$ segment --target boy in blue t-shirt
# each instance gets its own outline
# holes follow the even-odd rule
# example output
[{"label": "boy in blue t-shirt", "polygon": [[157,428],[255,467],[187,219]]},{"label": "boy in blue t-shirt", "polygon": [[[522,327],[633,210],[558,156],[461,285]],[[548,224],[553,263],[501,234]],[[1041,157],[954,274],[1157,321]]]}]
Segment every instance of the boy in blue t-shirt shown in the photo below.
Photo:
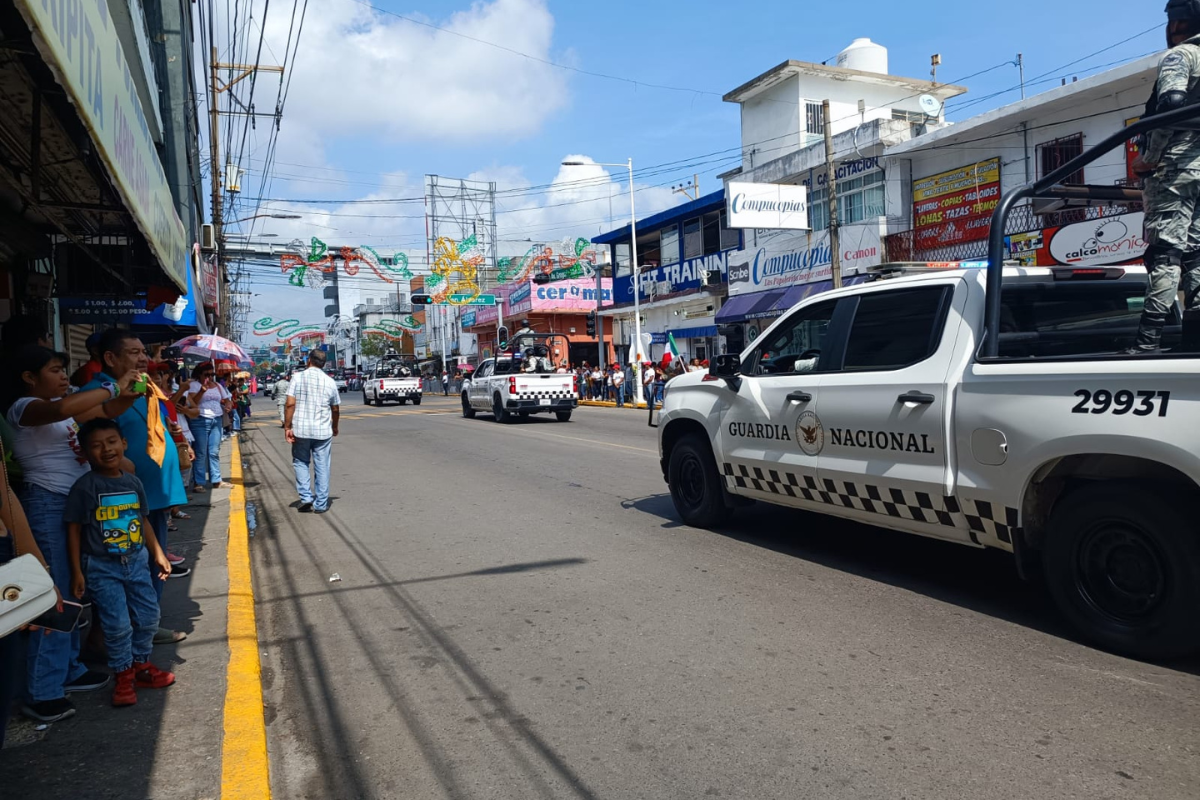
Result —
[{"label": "boy in blue t-shirt", "polygon": [[77,480],[68,495],[63,519],[68,524],[68,549],[72,572],[72,592],[78,599],[90,590],[107,646],[109,665],[117,675],[112,701],[115,707],[137,703],[135,688],[164,688],[174,683],[176,676],[149,663],[153,638],[158,629],[160,612],[148,562],[151,558],[163,580],[170,574],[170,566],[146,518],[148,506],[142,481],[121,469],[127,446],[117,422],[102,417],[85,423],[77,436],[92,469]]}]

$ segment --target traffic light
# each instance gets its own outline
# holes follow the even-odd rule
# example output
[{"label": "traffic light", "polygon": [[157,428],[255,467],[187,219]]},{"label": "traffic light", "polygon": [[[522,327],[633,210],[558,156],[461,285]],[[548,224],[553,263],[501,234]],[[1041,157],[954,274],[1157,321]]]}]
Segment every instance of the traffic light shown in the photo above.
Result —
[{"label": "traffic light", "polygon": [[597,329],[597,317],[596,312],[592,311],[587,314],[586,323],[586,332],[588,336],[595,336]]},{"label": "traffic light", "polygon": [[427,294],[413,294],[411,297],[411,304],[415,306],[420,305],[430,305],[434,304],[434,300],[432,296]]},{"label": "traffic light", "polygon": [[497,332],[497,349],[502,351],[508,349],[509,339],[509,332],[507,326],[499,326]]}]

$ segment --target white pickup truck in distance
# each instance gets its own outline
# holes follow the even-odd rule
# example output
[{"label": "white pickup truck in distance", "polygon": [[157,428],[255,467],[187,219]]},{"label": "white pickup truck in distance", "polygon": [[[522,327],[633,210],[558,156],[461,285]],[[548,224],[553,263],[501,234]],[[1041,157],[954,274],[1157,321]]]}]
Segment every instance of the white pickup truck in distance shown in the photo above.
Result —
[{"label": "white pickup truck in distance", "polygon": [[553,412],[561,423],[569,421],[573,411],[578,405],[578,391],[575,374],[546,371],[527,371],[524,359],[505,355],[482,361],[469,379],[464,381],[461,391],[463,417],[474,418],[477,412],[491,413],[495,422],[506,423],[532,414]]},{"label": "white pickup truck in distance", "polygon": [[415,405],[420,405],[422,400],[422,387],[420,377],[412,369],[384,363],[367,372],[363,379],[363,404],[381,406],[387,401],[394,401],[402,405],[410,401]]},{"label": "white pickup truck in distance", "polygon": [[986,269],[887,269],[878,272],[900,275],[814,296],[785,314],[740,355],[718,356],[707,373],[688,373],[670,381],[657,423],[662,470],[679,516],[693,527],[717,527],[741,505],[757,500],[978,547],[990,547],[1013,553],[1022,576],[1040,571],[1061,613],[1081,635],[1107,648],[1141,657],[1176,656],[1200,650],[1200,375],[1200,347],[1176,308],[1167,322],[1161,354],[1123,355],[1137,332],[1146,286],[1144,267],[1064,268],[1004,267],[1000,294],[998,355],[983,357]]}]

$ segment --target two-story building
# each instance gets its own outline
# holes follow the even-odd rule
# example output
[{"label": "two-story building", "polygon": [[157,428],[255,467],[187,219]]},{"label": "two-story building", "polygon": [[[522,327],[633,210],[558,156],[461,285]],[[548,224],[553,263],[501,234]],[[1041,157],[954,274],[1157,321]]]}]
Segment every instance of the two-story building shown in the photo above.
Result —
[{"label": "two-story building", "polygon": [[[638,300],[643,338],[640,354],[646,360],[659,360],[667,347],[668,334],[673,334],[682,357],[705,359],[721,351],[715,318],[724,294],[730,254],[742,246],[740,233],[726,227],[725,197],[723,189],[637,221],[637,255],[641,270]],[[626,364],[631,358],[635,332],[634,309],[634,279],[631,264],[631,231],[628,225],[593,238],[593,243],[612,247],[615,276],[613,280],[614,308],[602,312],[602,316],[611,317],[616,360]]]},{"label": "two-story building", "polygon": [[[741,105],[742,166],[720,176],[728,182],[799,184],[808,188],[809,230],[744,230],[743,247],[729,256],[729,299],[716,316],[730,351],[738,351],[772,320],[804,297],[830,288],[832,258],[825,136],[827,126],[830,131],[834,150],[840,266],[845,284],[861,281],[867,268],[882,261],[883,241],[893,223],[888,209],[900,206],[908,178],[905,165],[885,170],[880,159],[887,148],[944,125],[943,102],[966,91],[963,87],[888,74],[887,49],[867,39],[857,39],[836,57],[836,65],[788,60],[726,94],[724,100]],[[829,100],[829,120],[825,118],[823,101]]]}]

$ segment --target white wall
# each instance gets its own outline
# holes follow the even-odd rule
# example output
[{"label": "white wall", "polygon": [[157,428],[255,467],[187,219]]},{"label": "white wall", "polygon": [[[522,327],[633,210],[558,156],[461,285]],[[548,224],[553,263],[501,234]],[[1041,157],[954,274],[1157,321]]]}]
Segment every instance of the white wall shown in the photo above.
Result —
[{"label": "white wall", "polygon": [[[1024,138],[1014,117],[1013,129],[1002,134],[963,132],[961,141],[944,143],[927,150],[885,158],[891,178],[895,170],[909,170],[908,180],[898,183],[903,191],[893,194],[889,180],[888,207],[889,218],[904,222],[892,230],[906,230],[911,227],[912,198],[910,181],[999,156],[1001,160],[1001,190],[1006,191],[1027,182]],[[1040,176],[1037,145],[1081,133],[1085,149],[1125,126],[1125,120],[1140,115],[1148,93],[1146,86],[1138,86],[1086,102],[1066,100],[1053,106],[1038,108],[1029,122],[1028,148],[1029,179],[1035,180]],[[1084,170],[1084,181],[1094,185],[1112,185],[1126,176],[1124,148],[1119,148],[1109,152]]]},{"label": "white wall", "polygon": [[756,165],[778,157],[801,146],[802,107],[797,88],[798,80],[794,76],[768,89],[741,105],[743,164],[743,169],[749,169]]}]

